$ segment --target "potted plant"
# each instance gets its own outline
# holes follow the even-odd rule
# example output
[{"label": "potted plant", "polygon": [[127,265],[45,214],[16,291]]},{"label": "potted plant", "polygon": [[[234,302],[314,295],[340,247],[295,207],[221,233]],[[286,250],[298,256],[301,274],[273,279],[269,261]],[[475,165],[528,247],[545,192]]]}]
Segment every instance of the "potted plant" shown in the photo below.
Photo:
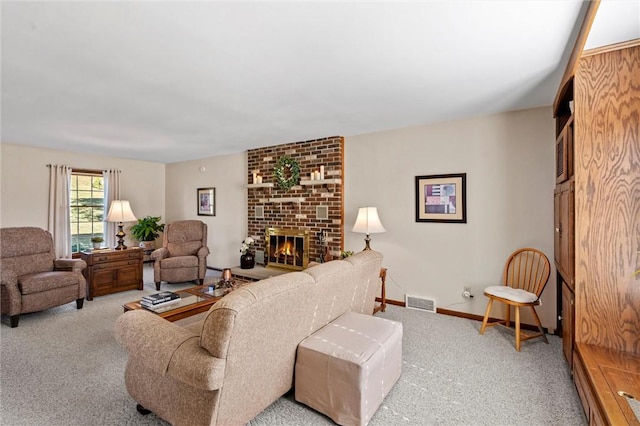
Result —
[{"label": "potted plant", "polygon": [[94,249],[98,249],[101,248],[102,244],[104,241],[103,237],[99,236],[95,236],[91,238],[91,242],[93,243],[93,247]]},{"label": "potted plant", "polygon": [[159,236],[159,235],[164,229],[165,224],[160,223],[161,217],[146,216],[145,218],[139,219],[137,224],[133,225],[130,229],[132,235],[140,242],[140,246],[146,251],[150,251],[154,249],[154,242]]},{"label": "potted plant", "polygon": [[344,259],[353,255],[354,253],[353,251],[347,250],[345,251],[341,251],[341,258]]}]

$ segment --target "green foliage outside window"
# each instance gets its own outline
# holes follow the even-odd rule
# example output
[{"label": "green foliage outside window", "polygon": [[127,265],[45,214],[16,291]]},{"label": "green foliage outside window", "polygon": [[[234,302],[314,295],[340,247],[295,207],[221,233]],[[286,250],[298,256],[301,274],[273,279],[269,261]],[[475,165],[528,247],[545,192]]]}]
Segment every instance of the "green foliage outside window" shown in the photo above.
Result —
[{"label": "green foliage outside window", "polygon": [[72,252],[78,252],[93,247],[91,239],[95,237],[100,237],[104,238],[104,219],[105,215],[104,206],[104,182],[102,174],[72,173],[70,195],[70,218],[72,245]]}]

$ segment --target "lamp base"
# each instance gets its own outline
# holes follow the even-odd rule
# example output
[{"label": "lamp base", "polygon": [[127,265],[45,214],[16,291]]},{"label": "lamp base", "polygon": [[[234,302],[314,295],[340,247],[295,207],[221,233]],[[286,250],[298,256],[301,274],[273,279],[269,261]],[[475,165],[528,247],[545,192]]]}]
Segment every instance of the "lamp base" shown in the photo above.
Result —
[{"label": "lamp base", "polygon": [[123,250],[127,249],[127,247],[124,243],[124,238],[126,234],[124,233],[123,228],[123,223],[119,221],[118,226],[118,231],[116,235],[118,242],[117,246],[113,249],[118,250]]},{"label": "lamp base", "polygon": [[366,234],[365,242],[366,244],[364,249],[362,250],[364,251],[371,250],[370,245],[371,238],[370,240],[369,234]]}]

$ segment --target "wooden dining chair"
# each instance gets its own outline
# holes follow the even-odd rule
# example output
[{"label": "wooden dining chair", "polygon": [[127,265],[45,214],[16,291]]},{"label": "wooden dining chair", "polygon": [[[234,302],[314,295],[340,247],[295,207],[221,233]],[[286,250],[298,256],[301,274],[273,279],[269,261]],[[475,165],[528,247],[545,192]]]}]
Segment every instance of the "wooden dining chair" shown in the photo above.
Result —
[{"label": "wooden dining chair", "polygon": [[[505,264],[503,276],[503,286],[490,286],[484,289],[484,294],[489,300],[480,331],[483,335],[486,327],[500,324],[510,328],[510,315],[512,306],[515,311],[515,349],[520,352],[521,341],[541,337],[548,343],[547,339],[536,311],[535,306],[540,304],[540,296],[549,279],[550,271],[550,263],[547,257],[541,251],[531,248],[523,248],[512,253]],[[520,307],[530,307],[539,332],[532,334],[521,332]],[[488,322],[494,300],[506,304],[505,320]]]}]

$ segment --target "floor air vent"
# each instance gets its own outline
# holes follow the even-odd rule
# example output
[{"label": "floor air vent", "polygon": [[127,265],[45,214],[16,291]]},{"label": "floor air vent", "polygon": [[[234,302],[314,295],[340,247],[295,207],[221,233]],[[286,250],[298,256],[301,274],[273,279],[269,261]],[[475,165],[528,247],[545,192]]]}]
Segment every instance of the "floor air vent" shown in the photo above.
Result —
[{"label": "floor air vent", "polygon": [[434,299],[430,299],[421,297],[413,296],[406,295],[405,297],[406,307],[409,308],[427,311],[428,312],[436,313],[436,303]]}]

